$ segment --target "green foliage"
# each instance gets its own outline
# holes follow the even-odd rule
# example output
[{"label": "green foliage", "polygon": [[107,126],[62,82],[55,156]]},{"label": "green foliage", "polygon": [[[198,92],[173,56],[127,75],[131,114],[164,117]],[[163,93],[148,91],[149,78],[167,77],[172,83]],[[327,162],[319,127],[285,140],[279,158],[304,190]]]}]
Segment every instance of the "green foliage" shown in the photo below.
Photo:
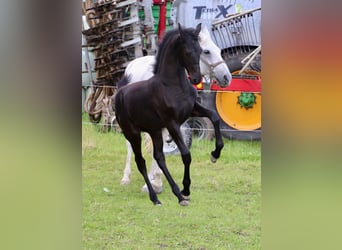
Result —
[{"label": "green foliage", "polygon": [[[95,125],[89,124],[83,116],[82,155],[83,209],[83,249],[90,249],[260,249],[261,223],[261,175],[260,142],[234,141],[225,140],[225,146],[219,159],[214,165],[210,160],[210,153],[214,146],[214,141],[209,141],[194,139],[191,149],[192,158],[191,171],[191,201],[189,206],[183,207],[178,204],[177,199],[172,193],[166,179],[163,177],[163,192],[158,196],[163,206],[154,206],[146,193],[140,191],[144,183],[143,179],[137,169],[133,157],[132,164],[131,184],[127,186],[120,185],[126,158],[126,146],[124,136],[119,133],[100,133]],[[168,167],[176,182],[182,187],[183,166],[180,155],[166,156]],[[145,153],[148,169],[151,159],[150,154]]]}]

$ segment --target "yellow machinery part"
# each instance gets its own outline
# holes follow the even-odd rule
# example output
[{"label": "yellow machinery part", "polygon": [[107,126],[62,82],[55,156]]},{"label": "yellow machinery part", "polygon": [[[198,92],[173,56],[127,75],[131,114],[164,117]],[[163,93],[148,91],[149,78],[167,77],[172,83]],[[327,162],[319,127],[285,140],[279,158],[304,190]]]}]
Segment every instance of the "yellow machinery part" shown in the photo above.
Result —
[{"label": "yellow machinery part", "polygon": [[261,128],[261,93],[256,93],[254,94],[256,98],[255,102],[252,108],[247,109],[241,106],[238,102],[238,98],[242,92],[238,91],[230,92],[216,92],[216,107],[220,117],[226,123],[231,127],[240,130],[253,130]]},{"label": "yellow machinery part", "polygon": [[[252,108],[247,109],[241,106],[238,102],[238,98],[242,92],[236,91],[232,92],[216,92],[216,107],[220,117],[227,124],[231,127],[240,130],[253,130],[261,128],[261,94],[255,92],[256,100]],[[252,70],[247,70],[242,73],[250,75],[260,75],[260,73],[256,71]],[[235,71],[231,74],[239,74],[240,70]]]}]

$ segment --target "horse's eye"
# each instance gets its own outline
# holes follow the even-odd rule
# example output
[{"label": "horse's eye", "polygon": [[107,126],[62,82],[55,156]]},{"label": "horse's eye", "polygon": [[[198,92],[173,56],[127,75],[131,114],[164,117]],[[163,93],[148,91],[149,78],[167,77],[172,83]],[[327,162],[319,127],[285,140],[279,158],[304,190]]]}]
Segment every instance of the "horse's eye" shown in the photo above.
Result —
[{"label": "horse's eye", "polygon": [[209,50],[203,50],[203,53],[207,55],[211,53],[210,52]]}]

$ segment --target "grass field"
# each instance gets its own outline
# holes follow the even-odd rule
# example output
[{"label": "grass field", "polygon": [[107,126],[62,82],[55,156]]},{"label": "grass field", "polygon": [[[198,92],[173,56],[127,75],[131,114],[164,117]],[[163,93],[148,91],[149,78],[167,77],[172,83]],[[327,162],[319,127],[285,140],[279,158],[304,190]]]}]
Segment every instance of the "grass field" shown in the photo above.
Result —
[{"label": "grass field", "polygon": [[[120,185],[126,157],[125,139],[121,133],[99,133],[97,127],[89,123],[84,115],[82,129],[82,153],[83,223],[83,249],[239,249],[243,250],[252,249],[260,249],[261,225],[261,175],[260,142],[244,141],[233,141],[225,140],[225,145],[220,158],[215,164],[211,163],[209,155],[214,146],[214,141],[198,140],[194,138],[191,150],[192,157],[191,172],[191,201],[189,206],[183,207],[178,204],[177,199],[172,193],[166,179],[163,177],[164,186],[162,194],[158,195],[159,199],[164,205],[154,207],[147,194],[140,191],[143,184],[143,179],[132,160],[131,184],[127,186]],[[183,167],[180,155],[166,156],[168,167],[178,185],[182,188]],[[152,156],[146,153],[146,159],[149,169]]]}]

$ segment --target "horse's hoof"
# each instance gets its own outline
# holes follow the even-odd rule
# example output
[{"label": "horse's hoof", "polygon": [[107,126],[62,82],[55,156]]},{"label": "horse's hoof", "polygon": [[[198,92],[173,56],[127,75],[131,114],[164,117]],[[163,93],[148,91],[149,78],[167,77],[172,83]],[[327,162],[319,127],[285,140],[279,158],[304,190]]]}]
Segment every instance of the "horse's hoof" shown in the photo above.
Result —
[{"label": "horse's hoof", "polygon": [[162,204],[158,199],[155,203],[154,201],[154,205],[157,206],[162,206]]},{"label": "horse's hoof", "polygon": [[190,195],[187,196],[182,194],[182,197],[185,199],[183,200],[190,201]]},{"label": "horse's hoof", "polygon": [[[162,191],[162,186],[156,186],[152,184],[152,186],[154,190],[157,194],[160,194]],[[142,187],[141,192],[148,193],[149,193],[149,191],[147,186],[146,184]]]},{"label": "horse's hoof", "polygon": [[211,158],[210,158],[212,163],[216,163],[217,159],[218,158],[215,158],[211,153]]},{"label": "horse's hoof", "polygon": [[183,200],[178,203],[182,206],[187,206],[191,203],[187,200]]},{"label": "horse's hoof", "polygon": [[157,194],[163,193],[162,192],[162,186],[158,187],[153,186],[153,188],[156,193]]},{"label": "horse's hoof", "polygon": [[158,194],[159,194],[161,193],[163,188],[162,187],[162,182],[159,180],[152,180],[151,183],[152,186],[154,191]]},{"label": "horse's hoof", "polygon": [[122,185],[129,185],[130,184],[130,180],[128,179],[122,179],[120,183]]},{"label": "horse's hoof", "polygon": [[146,184],[141,188],[141,192],[148,193],[149,192]]}]

